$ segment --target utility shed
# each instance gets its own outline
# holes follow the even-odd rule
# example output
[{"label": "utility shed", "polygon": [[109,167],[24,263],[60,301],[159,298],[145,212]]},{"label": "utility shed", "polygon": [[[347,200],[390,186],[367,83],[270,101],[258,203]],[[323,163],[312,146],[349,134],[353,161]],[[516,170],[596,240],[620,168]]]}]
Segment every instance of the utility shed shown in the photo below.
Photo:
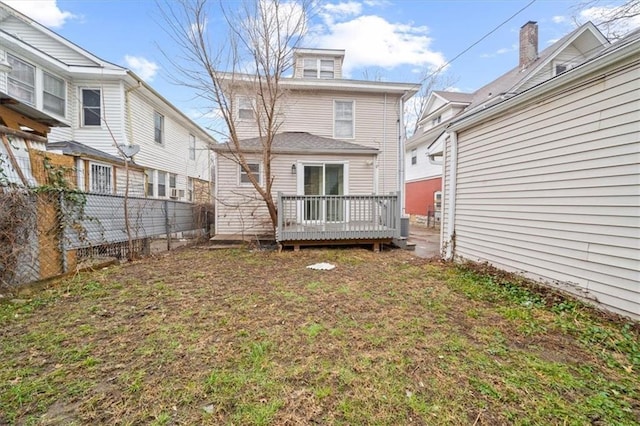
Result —
[{"label": "utility shed", "polygon": [[509,99],[485,109],[466,114],[452,124],[445,146],[442,247],[449,257],[490,263],[496,266],[560,288],[593,302],[604,308],[640,320],[640,30],[604,49],[595,58]]}]

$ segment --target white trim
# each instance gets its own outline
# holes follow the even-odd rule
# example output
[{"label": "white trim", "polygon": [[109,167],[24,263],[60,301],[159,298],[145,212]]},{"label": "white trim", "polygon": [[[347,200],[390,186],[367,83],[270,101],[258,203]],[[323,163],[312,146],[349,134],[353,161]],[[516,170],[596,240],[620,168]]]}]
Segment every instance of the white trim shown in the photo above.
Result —
[{"label": "white trim", "polygon": [[[450,133],[451,155],[449,163],[449,172],[450,178],[448,199],[447,222],[446,241],[445,239],[446,251],[445,260],[451,260],[455,254],[453,245],[455,244],[455,225],[456,203],[457,171],[458,146],[457,133],[454,131]],[[443,180],[443,187],[444,185],[444,178]]]},{"label": "white trim", "polygon": [[[93,193],[106,194],[115,194],[115,183],[114,168],[111,164],[107,164],[93,161],[89,161],[89,192]],[[110,170],[108,173],[109,179],[107,191],[103,191],[94,189],[94,166]]]}]

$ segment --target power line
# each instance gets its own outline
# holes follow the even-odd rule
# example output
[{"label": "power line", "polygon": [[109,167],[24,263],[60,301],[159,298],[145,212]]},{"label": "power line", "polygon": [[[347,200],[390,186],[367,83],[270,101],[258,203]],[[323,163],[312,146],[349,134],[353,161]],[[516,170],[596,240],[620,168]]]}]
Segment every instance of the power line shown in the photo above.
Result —
[{"label": "power line", "polygon": [[487,38],[509,22],[518,15],[535,3],[538,0],[531,0],[530,2],[509,17],[479,39],[475,42],[470,45],[450,60],[446,62],[422,80],[425,81],[432,77],[438,73],[457,59]]}]

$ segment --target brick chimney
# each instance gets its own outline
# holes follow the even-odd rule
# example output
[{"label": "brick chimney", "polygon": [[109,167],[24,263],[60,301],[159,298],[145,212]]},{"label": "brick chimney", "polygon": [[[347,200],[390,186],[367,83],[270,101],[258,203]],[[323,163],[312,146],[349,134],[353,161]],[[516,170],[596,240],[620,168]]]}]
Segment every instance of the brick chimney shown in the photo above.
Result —
[{"label": "brick chimney", "polygon": [[538,27],[537,22],[529,21],[521,27],[520,31],[519,46],[519,65],[520,69],[525,69],[534,61],[538,58]]}]

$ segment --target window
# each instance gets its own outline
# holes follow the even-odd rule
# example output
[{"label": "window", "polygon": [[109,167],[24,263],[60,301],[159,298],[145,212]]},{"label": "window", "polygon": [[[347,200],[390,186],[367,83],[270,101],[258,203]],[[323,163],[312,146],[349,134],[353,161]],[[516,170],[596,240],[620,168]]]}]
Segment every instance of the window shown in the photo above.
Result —
[{"label": "window", "polygon": [[154,141],[158,144],[163,144],[164,140],[164,116],[154,111]]},{"label": "window", "polygon": [[434,126],[440,123],[441,121],[441,115],[438,116],[432,119],[432,126]]},{"label": "window", "polygon": [[193,196],[194,190],[194,179],[192,178],[188,178],[187,187],[187,197],[188,201],[192,201],[194,200]]},{"label": "window", "polygon": [[98,89],[82,89],[82,126],[101,126],[101,91]]},{"label": "window", "polygon": [[176,181],[177,175],[172,173],[170,173],[169,176],[169,187],[172,188],[176,188]]},{"label": "window", "polygon": [[334,59],[328,59],[305,58],[303,61],[303,77],[307,78],[334,79]]},{"label": "window", "polygon": [[354,101],[334,101],[334,117],[335,121],[334,126],[334,137],[339,138],[354,138],[354,115],[353,113]]},{"label": "window", "polygon": [[553,68],[554,76],[563,73],[567,71],[575,66],[576,65],[570,62],[554,62],[553,64]]},{"label": "window", "polygon": [[147,197],[153,197],[154,195],[154,170],[145,170],[146,180],[146,193]]},{"label": "window", "polygon": [[10,95],[30,105],[35,105],[35,67],[7,53],[7,60],[11,66],[11,70],[7,75],[7,90]]},{"label": "window", "polygon": [[90,171],[91,192],[104,194],[108,194],[112,193],[111,174],[111,166],[102,165],[98,164],[91,164]]},{"label": "window", "polygon": [[[260,174],[260,163],[248,163],[248,165],[252,175],[254,176],[259,183],[261,183]],[[245,171],[241,165],[240,167],[240,184],[251,184],[248,174]]]},{"label": "window", "polygon": [[195,160],[196,158],[196,140],[195,136],[190,134],[189,137],[189,148],[188,146],[189,152],[189,159],[191,160]]},{"label": "window", "polygon": [[253,120],[254,116],[253,103],[250,98],[246,97],[238,97],[237,101],[238,103],[238,119],[243,120]]},{"label": "window", "polygon": [[65,81],[46,72],[43,72],[43,110],[62,116],[65,116],[66,97],[65,94]]},{"label": "window", "polygon": [[157,190],[158,188],[157,196],[160,197],[164,197],[167,195],[166,190],[166,177],[167,173],[162,171],[158,171],[157,174]]},{"label": "window", "polygon": [[417,149],[412,149],[411,154],[411,165],[416,165],[417,163]]}]

